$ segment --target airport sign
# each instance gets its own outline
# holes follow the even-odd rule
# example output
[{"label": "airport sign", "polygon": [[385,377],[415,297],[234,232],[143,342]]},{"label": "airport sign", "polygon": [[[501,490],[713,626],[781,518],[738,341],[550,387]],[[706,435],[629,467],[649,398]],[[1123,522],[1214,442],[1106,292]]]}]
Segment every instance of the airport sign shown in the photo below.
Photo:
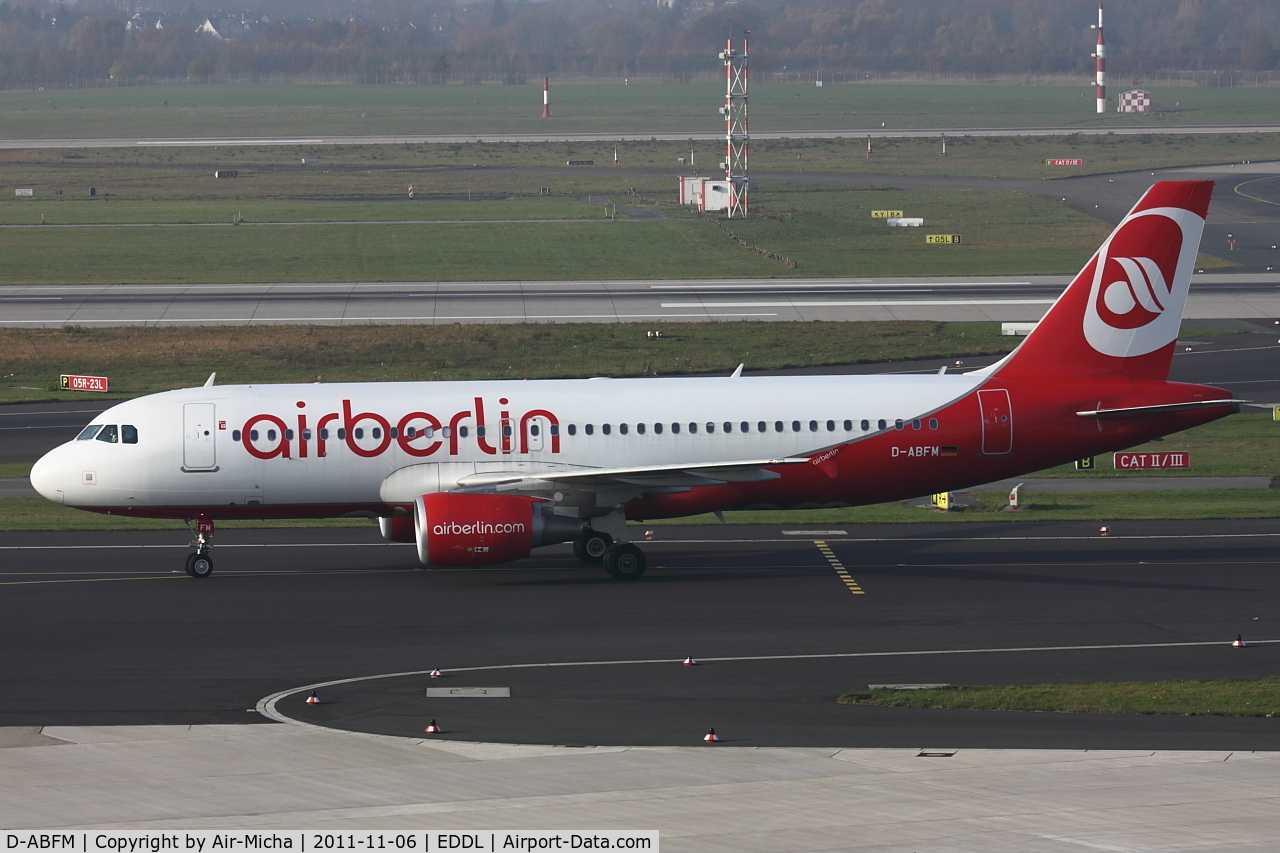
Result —
[{"label": "airport sign", "polygon": [[1046,161],[1047,165],[1056,166],[1082,166],[1084,162],[1083,159],[1075,158],[1051,158]]},{"label": "airport sign", "polygon": [[955,234],[953,235],[926,235],[926,244],[961,244],[961,235]]},{"label": "airport sign", "polygon": [[1132,452],[1116,452],[1113,461],[1115,470],[1189,469],[1190,465],[1189,452],[1144,453]]},{"label": "airport sign", "polygon": [[899,218],[904,216],[904,212],[901,210],[871,210],[871,218]]},{"label": "airport sign", "polygon": [[107,377],[72,375],[63,374],[60,378],[60,386],[62,390],[101,392],[107,392],[109,388],[109,382]]}]

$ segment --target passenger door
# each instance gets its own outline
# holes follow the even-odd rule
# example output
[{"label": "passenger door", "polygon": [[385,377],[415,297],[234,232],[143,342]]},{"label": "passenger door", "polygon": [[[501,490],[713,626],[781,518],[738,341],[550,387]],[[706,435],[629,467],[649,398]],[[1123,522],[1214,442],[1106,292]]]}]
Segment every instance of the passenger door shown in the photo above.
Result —
[{"label": "passenger door", "polygon": [[986,456],[996,456],[1007,455],[1012,452],[1013,430],[1011,407],[1008,391],[1003,388],[977,391],[982,420],[982,454]]},{"label": "passenger door", "polygon": [[215,403],[190,403],[184,405],[183,413],[184,419],[183,471],[207,471],[216,469],[215,437],[217,432],[215,417]]}]

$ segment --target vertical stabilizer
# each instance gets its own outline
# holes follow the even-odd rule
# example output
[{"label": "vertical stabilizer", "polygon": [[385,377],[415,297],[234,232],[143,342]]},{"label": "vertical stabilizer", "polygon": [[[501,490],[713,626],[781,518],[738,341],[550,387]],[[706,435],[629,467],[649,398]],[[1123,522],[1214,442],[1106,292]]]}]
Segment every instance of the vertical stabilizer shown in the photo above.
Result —
[{"label": "vertical stabilizer", "polygon": [[1123,376],[1128,378],[1166,380],[1168,374],[1214,182],[1193,182],[1161,182],[1153,185],[1103,244],[1029,336],[1010,356],[985,372],[1012,378],[1075,376]]}]

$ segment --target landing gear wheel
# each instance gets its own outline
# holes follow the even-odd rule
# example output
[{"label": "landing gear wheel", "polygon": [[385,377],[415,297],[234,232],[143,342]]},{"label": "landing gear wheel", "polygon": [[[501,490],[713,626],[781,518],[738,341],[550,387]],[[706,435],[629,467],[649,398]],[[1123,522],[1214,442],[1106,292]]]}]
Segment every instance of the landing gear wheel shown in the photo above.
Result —
[{"label": "landing gear wheel", "polygon": [[613,544],[613,540],[608,534],[588,529],[580,538],[574,541],[573,548],[575,556],[581,561],[588,564],[598,565],[602,563],[609,547]]},{"label": "landing gear wheel", "polygon": [[214,566],[211,556],[206,553],[201,553],[197,552],[188,556],[186,564],[186,570],[188,574],[194,578],[207,578],[212,574]]},{"label": "landing gear wheel", "polygon": [[636,580],[644,573],[646,566],[645,556],[639,548],[629,543],[618,543],[609,547],[604,554],[604,563],[606,571],[614,578],[620,580]]}]

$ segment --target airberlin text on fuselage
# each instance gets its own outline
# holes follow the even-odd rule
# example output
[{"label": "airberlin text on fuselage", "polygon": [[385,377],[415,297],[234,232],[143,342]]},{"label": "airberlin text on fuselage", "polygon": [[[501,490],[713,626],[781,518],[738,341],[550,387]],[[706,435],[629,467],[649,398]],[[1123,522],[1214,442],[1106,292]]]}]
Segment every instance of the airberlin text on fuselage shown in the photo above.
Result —
[{"label": "airberlin text on fuselage", "polygon": [[[409,456],[426,457],[442,451],[455,456],[460,453],[460,442],[474,440],[478,449],[488,455],[532,452],[535,443],[553,453],[560,453],[559,419],[546,409],[532,409],[514,418],[506,408],[500,408],[496,425],[487,424],[483,398],[474,397],[472,408],[456,412],[445,421],[426,411],[410,411],[395,419],[376,412],[355,412],[351,400],[342,400],[341,411],[322,414],[312,423],[307,415],[305,401],[297,401],[296,423],[291,424],[283,417],[272,414],[258,414],[249,418],[242,427],[240,441],[249,454],[260,459],[325,456],[329,445],[336,441],[343,442],[352,453],[366,458],[379,456],[388,451],[393,441]],[[361,440],[366,429],[371,438],[362,445]],[[510,400],[500,397],[498,405],[506,407]]]}]

